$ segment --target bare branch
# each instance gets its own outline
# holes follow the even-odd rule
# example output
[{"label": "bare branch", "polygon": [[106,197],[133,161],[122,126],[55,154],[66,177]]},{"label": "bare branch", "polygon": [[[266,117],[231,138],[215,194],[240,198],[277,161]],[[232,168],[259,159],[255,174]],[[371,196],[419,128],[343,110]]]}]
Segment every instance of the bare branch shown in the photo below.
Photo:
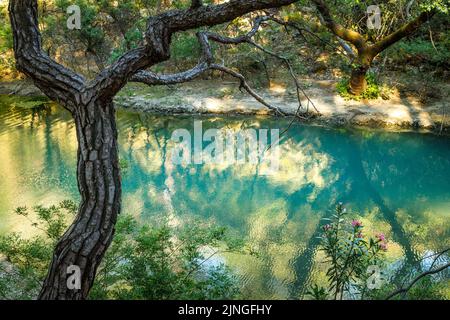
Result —
[{"label": "bare branch", "polygon": [[82,102],[87,103],[93,99],[108,101],[123,87],[134,74],[170,58],[170,50],[171,38],[174,33],[204,26],[211,26],[230,21],[249,12],[288,5],[298,0],[232,0],[219,5],[201,5],[202,1],[192,1],[193,7],[185,10],[171,10],[149,18],[145,35],[145,44],[138,48],[128,51],[109,67],[104,70],[93,80],[87,83],[82,76],[58,64],[42,52],[40,35],[37,22],[37,0],[11,0],[9,8],[14,34],[15,49],[18,69],[32,78],[37,86],[52,99],[73,110],[73,106]]},{"label": "bare branch", "polygon": [[288,59],[282,56],[268,50],[253,41],[252,38],[257,32],[263,22],[272,19],[266,15],[262,17],[257,17],[254,21],[252,29],[247,33],[238,37],[232,38],[209,32],[201,32],[197,33],[202,52],[199,63],[193,68],[183,72],[169,75],[159,75],[149,71],[140,71],[129,80],[136,82],[141,82],[150,85],[164,85],[180,83],[192,80],[209,70],[215,70],[223,72],[239,80],[240,84],[240,89],[243,89],[259,102],[279,115],[286,115],[286,113],[279,108],[271,104],[251,88],[243,75],[223,65],[214,63],[214,59],[209,41],[213,41],[223,44],[236,44],[247,43],[266,53],[279,59],[287,66],[289,72],[295,83],[297,92],[297,97],[299,105],[296,116],[302,107],[301,98],[302,93],[306,97],[308,104],[306,110],[307,113],[310,103],[320,115],[320,113],[312,102],[302,88]]},{"label": "bare branch", "polygon": [[256,43],[251,39],[248,39],[247,42],[252,45],[269,55],[270,55],[282,61],[287,67],[289,71],[291,77],[294,81],[296,88],[297,95],[297,99],[299,104],[298,110],[296,114],[298,114],[298,113],[302,107],[301,98],[301,94],[303,94],[306,98],[308,102],[307,108],[306,109],[306,113],[308,113],[309,109],[309,104],[311,104],[317,113],[320,114],[319,110],[318,110],[313,102],[308,96],[301,86],[299,81],[288,58],[285,57],[275,53],[267,49]]},{"label": "bare branch", "polygon": [[236,78],[240,81],[240,88],[245,90],[246,91],[259,102],[268,108],[274,111],[277,115],[281,115],[282,116],[287,114],[279,108],[275,106],[272,105],[266,101],[252,89],[246,81],[245,77],[241,74],[233,70],[222,65],[215,64],[211,64],[211,69],[213,69],[221,71],[226,73]]},{"label": "bare branch", "polygon": [[221,24],[253,11],[279,7],[291,4],[299,0],[231,0],[225,3],[217,5],[205,5],[185,10],[171,10],[149,18],[145,35],[146,42],[145,47],[134,50],[125,54],[114,64],[102,72],[89,86],[92,90],[99,89],[98,94],[106,98],[114,96],[126,83],[134,74],[166,60],[170,59],[170,48],[171,38],[174,33],[206,26],[212,26]]},{"label": "bare branch", "polygon": [[[323,39],[315,33],[308,28],[304,26],[300,26],[295,23],[289,21],[285,21],[280,19],[273,16],[269,16],[269,20],[273,21],[281,25],[282,25],[286,28],[291,28],[296,30],[302,35],[306,42],[306,38],[304,35],[305,32],[318,40],[323,44],[330,47],[335,50],[340,52],[345,55],[349,55],[353,58],[354,58],[354,54],[353,49],[349,48],[351,52],[348,52],[346,48],[343,49],[346,51],[343,51],[338,47],[327,41]],[[341,45],[342,45],[341,40],[348,47],[349,47],[345,42],[345,41],[340,38],[336,36]]]},{"label": "bare branch", "polygon": [[172,74],[164,75],[154,73],[150,71],[138,71],[135,75],[131,77],[130,81],[135,82],[140,82],[151,86],[156,85],[171,85],[186,82],[193,80],[207,71],[210,70],[210,65],[203,61],[197,65],[193,68],[183,72]]},{"label": "bare branch", "polygon": [[435,269],[433,269],[437,260],[443,255],[448,252],[450,248],[436,254],[435,258],[434,258],[429,270],[417,276],[409,285],[394,292],[389,295],[386,299],[387,300],[391,299],[396,296],[400,294],[403,294],[403,296],[420,280],[425,277],[431,275],[441,272],[450,267],[450,263],[445,264]]}]

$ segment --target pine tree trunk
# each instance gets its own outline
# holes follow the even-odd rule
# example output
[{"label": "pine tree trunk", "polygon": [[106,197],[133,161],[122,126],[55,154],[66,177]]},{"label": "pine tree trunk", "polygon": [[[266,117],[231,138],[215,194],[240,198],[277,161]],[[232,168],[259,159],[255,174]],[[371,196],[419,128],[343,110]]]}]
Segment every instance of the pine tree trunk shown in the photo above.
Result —
[{"label": "pine tree trunk", "polygon": [[[114,107],[112,101],[104,102],[97,101],[85,106],[78,106],[74,115],[79,146],[78,155],[77,177],[81,200],[79,211],[75,221],[59,242],[54,252],[52,264],[38,299],[86,299],[93,284],[97,269],[104,255],[112,240],[115,229],[114,227],[121,207],[121,181],[118,162],[117,134]],[[69,275],[67,270],[71,266],[78,266],[81,271],[81,290],[71,290],[67,284]]]}]

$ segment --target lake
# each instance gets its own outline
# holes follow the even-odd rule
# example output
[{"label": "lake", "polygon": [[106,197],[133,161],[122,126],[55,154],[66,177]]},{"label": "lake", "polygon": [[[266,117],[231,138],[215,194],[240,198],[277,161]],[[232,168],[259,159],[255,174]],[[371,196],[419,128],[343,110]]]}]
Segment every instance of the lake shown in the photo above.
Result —
[{"label": "lake", "polygon": [[[425,256],[450,246],[450,138],[431,134],[408,132],[390,132],[356,129],[336,129],[291,122],[287,119],[221,116],[160,116],[118,110],[120,156],[126,167],[123,177],[123,211],[145,219],[158,215],[167,215],[179,224],[191,217],[211,220],[243,238],[258,255],[229,254],[221,255],[216,259],[229,265],[239,276],[245,298],[283,299],[301,297],[311,283],[325,284],[326,280],[323,254],[318,248],[323,218],[329,216],[338,202],[343,202],[351,216],[360,216],[368,235],[384,232],[389,240],[387,258],[396,268],[415,264]],[[74,124],[67,112],[56,106],[38,110],[21,108],[17,105],[3,102],[0,106],[0,234],[17,231],[28,234],[32,228],[24,218],[16,216],[13,211],[17,206],[50,205],[65,199],[78,199],[76,177],[76,138]],[[173,143],[171,136],[176,129],[194,130],[194,121],[202,121],[204,129],[211,128],[237,130],[252,128],[285,131],[279,142],[279,168],[271,175],[262,175],[257,164],[248,163],[228,165],[218,164],[200,164],[176,165],[168,158],[168,149]]]}]

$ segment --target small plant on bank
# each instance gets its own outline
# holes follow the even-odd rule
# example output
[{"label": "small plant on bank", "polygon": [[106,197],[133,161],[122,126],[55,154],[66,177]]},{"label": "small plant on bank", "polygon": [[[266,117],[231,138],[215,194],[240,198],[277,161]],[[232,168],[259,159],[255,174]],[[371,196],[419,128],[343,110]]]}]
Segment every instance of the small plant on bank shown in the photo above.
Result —
[{"label": "small plant on bank", "polygon": [[385,100],[389,99],[390,91],[391,91],[387,86],[383,85],[379,85],[377,81],[374,73],[369,72],[366,76],[367,86],[366,90],[360,95],[355,95],[350,92],[350,81],[347,77],[339,81],[336,87],[338,94],[346,100],[354,100],[359,101],[364,99],[368,100],[372,100],[377,99],[381,97]]},{"label": "small plant on bank", "polygon": [[342,299],[346,293],[359,293],[361,296],[367,288],[368,279],[372,275],[369,271],[369,267],[375,267],[381,269],[383,266],[383,254],[387,249],[387,241],[383,234],[377,234],[374,238],[370,238],[363,233],[364,227],[361,221],[355,219],[351,221],[345,219],[347,212],[342,203],[338,203],[335,213],[329,218],[325,218],[329,223],[323,226],[323,233],[320,238],[321,242],[320,248],[324,251],[326,258],[325,262],[330,264],[326,274],[328,278],[329,286],[327,289],[315,286],[307,293],[314,298],[324,299],[326,296],[330,296],[334,299]]}]

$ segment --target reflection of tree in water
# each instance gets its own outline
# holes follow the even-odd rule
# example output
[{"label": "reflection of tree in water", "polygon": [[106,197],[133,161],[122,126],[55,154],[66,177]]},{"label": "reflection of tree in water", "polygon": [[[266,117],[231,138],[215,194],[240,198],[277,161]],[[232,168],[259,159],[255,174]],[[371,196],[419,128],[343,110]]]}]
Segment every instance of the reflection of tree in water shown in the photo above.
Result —
[{"label": "reflection of tree in water", "polygon": [[[371,183],[363,167],[363,160],[361,156],[361,146],[358,146],[356,142],[354,145],[354,157],[352,157],[353,170],[356,175],[355,179],[356,187],[364,188],[374,203],[380,210],[385,220],[388,221],[391,227],[393,238],[403,249],[406,260],[404,265],[413,265],[418,259],[417,253],[412,248],[411,241],[405,233],[402,227],[398,221],[395,213],[396,209],[392,209],[388,207],[378,191],[376,189]],[[353,139],[349,139],[350,141],[354,141]]]},{"label": "reflection of tree in water", "polygon": [[[448,172],[448,142],[429,138],[437,146],[431,147],[427,137],[387,136],[385,141],[376,134],[363,140],[360,134],[310,127],[294,127],[281,143],[289,160],[278,176],[271,179],[258,175],[258,166],[234,166],[228,167],[212,166],[170,167],[169,151],[171,134],[175,129],[186,128],[192,132],[194,117],[166,117],[120,112],[121,157],[127,160],[129,167],[123,179],[126,196],[142,205],[142,214],[149,215],[167,211],[162,201],[167,178],[173,178],[176,191],[171,200],[178,216],[185,214],[214,219],[221,224],[247,237],[258,224],[264,224],[265,231],[254,238],[261,256],[258,269],[249,265],[248,269],[260,290],[269,296],[279,296],[288,288],[287,296],[294,299],[301,297],[314,276],[314,270],[322,217],[330,214],[338,200],[353,205],[373,203],[391,227],[393,240],[401,246],[405,254],[405,267],[418,260],[417,253],[413,250],[412,227],[421,225],[427,235],[440,220],[432,220],[419,209],[412,215],[410,209],[393,208],[392,203],[399,204],[398,198],[408,197],[408,193],[419,194],[427,200],[424,205],[434,202],[433,191],[444,199],[449,199],[442,189]],[[13,154],[22,155],[11,161],[14,165],[8,174],[12,177],[37,165],[40,175],[56,183],[57,192],[75,184],[62,182],[75,179],[74,174],[66,176],[75,152],[73,124],[67,120],[67,116],[59,109],[16,110],[5,117],[0,111],[0,134],[8,136],[7,146]],[[245,123],[240,119],[211,118],[203,120],[204,128],[225,128],[236,130],[249,127],[262,128],[273,128],[274,122],[267,120],[250,120]],[[441,237],[422,237],[427,249],[432,242],[437,249],[447,235],[445,231]],[[420,157],[411,169],[401,167],[419,152]],[[263,214],[264,209],[272,205],[272,211],[277,212],[276,218]],[[430,178],[443,168],[442,177]],[[395,187],[402,183],[406,185],[396,192]],[[430,189],[436,181],[440,189]],[[284,124],[280,121],[275,126],[281,129]],[[16,125],[21,131],[11,131]],[[413,176],[419,170],[424,172],[420,175]],[[315,166],[314,161],[325,165]],[[310,175],[315,170],[320,174]],[[434,162],[426,167],[427,161]],[[427,150],[433,157],[427,157]]]},{"label": "reflection of tree in water", "polygon": [[[288,289],[287,296],[294,299],[302,296],[312,279],[318,244],[317,235],[321,233],[321,218],[331,213],[337,201],[348,203],[373,203],[392,227],[393,240],[402,245],[408,265],[418,259],[409,240],[398,220],[396,209],[390,208],[369,177],[368,163],[375,158],[375,165],[380,161],[370,153],[372,146],[363,144],[358,135],[349,136],[348,132],[341,133],[313,127],[292,129],[289,136],[282,141],[283,150],[290,155],[303,154],[299,158],[291,157],[286,170],[274,179],[258,176],[258,166],[226,167],[194,166],[190,168],[176,167],[168,170],[168,150],[172,131],[179,128],[192,129],[194,117],[166,117],[124,113],[119,119],[122,152],[121,157],[127,159],[129,167],[124,177],[125,196],[136,195],[135,200],[142,204],[142,213],[149,216],[166,210],[162,202],[167,179],[172,176],[177,191],[172,200],[177,215],[189,214],[207,218],[213,217],[219,224],[228,226],[242,235],[248,235],[254,222],[259,217],[262,209],[282,198],[284,205],[280,204],[279,213],[284,221],[275,225],[272,221],[266,221],[267,232],[255,240],[261,257],[258,270],[248,270],[254,273],[259,288],[269,296],[276,296]],[[43,124],[45,168],[41,171],[49,174],[66,161],[67,148],[62,148],[60,141],[62,135],[68,135],[60,127],[55,134],[52,116],[35,114],[31,119],[34,126]],[[228,119],[212,118],[208,120],[203,119],[204,131],[210,127],[236,129],[254,126],[262,128],[273,128],[273,121],[251,121],[244,125],[241,119]],[[317,169],[310,164],[315,161],[327,164]],[[307,174],[318,169],[320,179]],[[330,162],[320,155],[325,155],[335,160]],[[58,171],[58,179],[64,179],[62,171]],[[293,278],[288,274],[283,278],[285,272],[294,272]],[[310,220],[307,228],[302,219]],[[284,127],[279,122],[276,127]],[[286,249],[295,246],[296,250]],[[287,265],[291,270],[285,271]]]},{"label": "reflection of tree in water", "polygon": [[[341,185],[339,197],[340,201],[347,203],[353,202],[361,196],[361,191],[364,190],[367,196],[380,210],[385,220],[389,222],[392,232],[393,240],[400,244],[404,251],[406,260],[402,268],[397,274],[398,278],[402,277],[408,266],[415,264],[418,260],[417,254],[412,248],[411,241],[405,233],[402,227],[398,221],[394,210],[389,208],[377,190],[371,183],[364,169],[362,156],[361,155],[362,147],[359,142],[359,137],[353,135],[348,139],[342,139],[338,144],[348,143],[347,154],[340,154],[343,158],[347,159],[348,163],[341,175],[341,179],[335,185]],[[319,224],[313,236],[309,241],[306,249],[294,260],[293,264],[296,275],[296,281],[292,284],[291,297],[295,298],[303,296],[311,278],[311,274],[314,264],[314,257],[320,243],[318,237],[322,232],[320,224]],[[344,188],[349,179],[353,182],[350,189]],[[332,212],[335,204],[332,203],[327,212]]]},{"label": "reflection of tree in water", "polygon": [[[288,282],[289,298],[301,298],[312,279],[319,242],[316,237],[321,233],[321,223],[319,219],[330,214],[338,201],[355,205],[372,203],[380,212],[384,220],[389,222],[393,239],[402,247],[405,254],[405,266],[417,261],[417,253],[412,249],[411,240],[404,230],[396,215],[397,208],[391,208],[374,185],[369,173],[368,163],[374,159],[377,166],[380,161],[371,153],[372,144],[365,145],[358,132],[350,136],[348,132],[325,131],[320,128],[309,127],[291,131],[292,135],[282,142],[286,153],[292,154],[303,152],[305,157],[296,159],[287,172],[283,172],[274,180],[258,176],[258,166],[248,167],[193,166],[195,171],[190,168],[176,167],[167,172],[168,146],[171,132],[178,128],[186,128],[192,132],[194,119],[190,117],[179,118],[146,116],[131,137],[146,140],[143,146],[133,147],[133,138],[127,145],[127,156],[132,167],[126,179],[134,182],[126,187],[127,193],[143,189],[143,208],[152,212],[165,210],[159,203],[164,191],[165,182],[169,177],[173,177],[177,193],[172,200],[177,215],[186,214],[215,219],[219,223],[235,230],[244,235],[250,234],[252,225],[262,209],[279,199],[283,199],[287,209],[279,209],[285,220],[282,224],[267,224],[268,233],[253,241],[257,242],[260,262],[258,270],[252,270],[253,276],[258,282],[258,287],[269,296],[276,296]],[[320,150],[320,154],[330,155],[334,160],[321,169],[325,178],[323,186],[319,186],[312,176],[304,175],[308,181],[302,181],[297,173],[310,170],[307,163],[318,157],[318,153],[305,153],[310,144],[313,150]],[[294,280],[286,282],[276,276],[280,273],[280,251],[287,235],[287,246],[295,245],[299,248],[292,253],[289,264],[294,274]],[[240,119],[222,119],[213,117],[208,120],[203,119],[204,131],[211,127],[218,128],[239,129],[254,125],[255,121],[243,125]],[[306,232],[298,218],[306,215],[298,210],[308,203],[309,219],[316,223],[312,230]],[[133,161],[132,158],[148,158],[148,153],[153,153],[157,160],[158,166],[149,171],[150,163],[143,161]],[[155,197],[149,196],[144,192],[150,181],[155,188]],[[255,125],[262,128],[272,128],[274,123],[262,121]],[[296,223],[296,234],[288,227]],[[374,138],[374,144],[381,142]],[[140,137],[144,131],[144,138]],[[336,179],[330,178],[333,174]]]},{"label": "reflection of tree in water", "polygon": [[[317,214],[317,224],[309,240],[299,235],[294,235],[291,241],[305,243],[305,249],[295,258],[290,261],[295,273],[295,280],[290,287],[289,296],[293,298],[301,296],[311,279],[318,242],[317,235],[321,232],[319,219],[323,215],[328,215],[334,208],[337,200],[350,203],[356,199],[361,202],[362,191],[381,211],[385,219],[390,222],[395,240],[404,248],[407,261],[414,261],[415,257],[410,244],[395,216],[394,211],[390,210],[378,192],[371,184],[364,169],[360,146],[355,141],[340,134],[330,134],[324,139],[320,139],[312,149],[320,149],[325,154],[330,154],[337,159],[339,166],[328,164],[325,173],[330,177],[338,168],[342,171],[334,173],[340,180],[328,179],[320,189],[313,181],[295,181],[288,175],[281,175],[276,179],[285,179],[286,187],[279,181],[273,181],[257,176],[258,167],[248,168],[217,168],[205,166],[196,167],[194,175],[184,168],[176,168],[172,174],[176,182],[177,195],[173,199],[174,205],[180,215],[183,211],[189,214],[199,215],[203,218],[213,217],[220,223],[242,231],[246,234],[251,230],[244,230],[252,225],[252,220],[260,209],[277,199],[284,198],[287,205],[285,224],[271,227],[270,238],[257,239],[259,252],[261,256],[262,266],[258,271],[261,288],[271,295],[276,295],[277,285],[274,274],[274,249],[270,244],[279,241],[282,233],[286,232],[287,224],[294,220],[296,209],[307,203],[311,204],[311,210]],[[180,127],[192,128],[193,119],[176,120],[172,128],[168,119],[161,123],[161,119],[155,124],[151,124],[154,119],[150,118],[144,120],[140,129],[146,132],[145,147],[134,150],[131,142],[128,146],[128,155],[130,159],[138,153],[142,152],[144,156],[150,152],[159,152],[158,158],[161,158],[161,167],[155,172],[145,173],[145,164],[137,170],[128,170],[132,175],[126,178],[134,181],[133,185],[138,189],[152,181],[157,186],[163,186],[167,178],[166,168],[167,154],[167,146],[170,132]],[[316,127],[301,131],[301,136],[295,136],[283,142],[289,148],[284,151],[291,154],[304,151],[308,147],[300,142],[315,140],[320,132]],[[220,120],[215,120],[210,123],[204,121],[205,130],[210,126],[233,128],[242,127],[242,123],[229,121],[224,123]],[[294,175],[302,165],[308,169],[308,161],[313,161],[317,154],[307,154],[296,163],[289,168]],[[153,199],[144,196],[144,209],[154,207]],[[163,190],[157,190],[160,198]],[[292,146],[299,146],[303,149],[296,149]],[[313,197],[308,201],[308,194]],[[272,191],[270,196],[266,190]],[[351,182],[351,188],[346,187]],[[261,128],[266,124],[260,123]],[[127,188],[127,192],[134,190]],[[291,191],[293,184],[295,188]]]}]

